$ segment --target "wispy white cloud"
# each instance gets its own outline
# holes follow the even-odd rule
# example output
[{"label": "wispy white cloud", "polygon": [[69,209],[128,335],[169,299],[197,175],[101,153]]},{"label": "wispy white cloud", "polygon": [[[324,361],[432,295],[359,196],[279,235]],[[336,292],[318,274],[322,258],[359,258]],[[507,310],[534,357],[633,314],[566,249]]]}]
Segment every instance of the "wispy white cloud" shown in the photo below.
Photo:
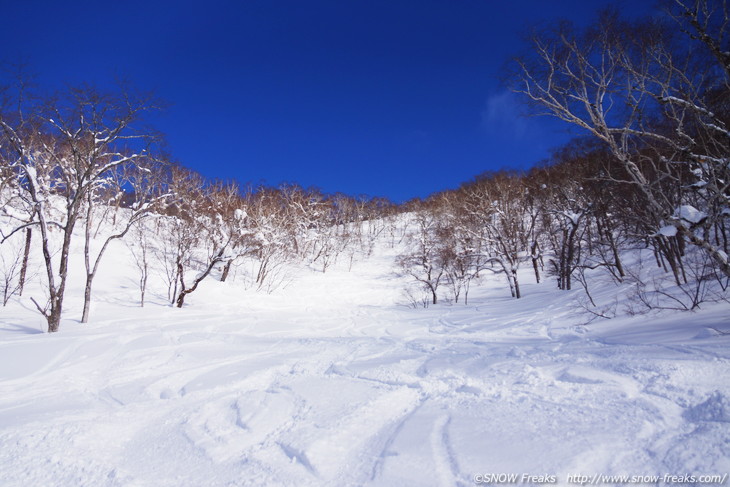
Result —
[{"label": "wispy white cloud", "polygon": [[530,121],[524,114],[524,106],[515,93],[508,90],[507,89],[487,97],[485,108],[482,112],[482,119],[481,124],[484,131],[493,136],[501,134],[514,139],[520,139],[526,136],[531,127]]}]

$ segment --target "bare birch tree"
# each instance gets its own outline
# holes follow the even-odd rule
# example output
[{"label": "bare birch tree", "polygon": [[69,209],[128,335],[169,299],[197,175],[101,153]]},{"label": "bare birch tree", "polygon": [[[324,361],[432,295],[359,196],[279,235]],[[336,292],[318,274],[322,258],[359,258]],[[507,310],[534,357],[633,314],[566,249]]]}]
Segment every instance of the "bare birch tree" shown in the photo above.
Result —
[{"label": "bare birch tree", "polygon": [[[136,126],[144,112],[155,107],[148,96],[137,97],[124,91],[117,95],[102,94],[91,88],[69,90],[43,102],[30,103],[17,111],[23,114],[19,117],[5,107],[0,110],[0,134],[5,160],[18,181],[17,186],[34,221],[14,228],[13,233],[29,226],[36,226],[40,233],[40,243],[45,265],[48,297],[44,306],[33,300],[36,306],[46,319],[49,333],[59,331],[69,268],[69,252],[76,224],[83,216],[83,211],[90,194],[105,181],[109,173],[126,164],[132,163],[146,155],[146,144],[137,144],[149,138],[148,134],[137,130]],[[55,238],[51,233],[60,229],[60,247],[56,254]]]},{"label": "bare birch tree", "polygon": [[[730,133],[728,129],[727,109],[721,110],[717,100],[728,98],[730,75],[728,64],[728,36],[730,27],[727,3],[699,0],[691,3],[675,0],[670,11],[685,33],[680,37],[673,36],[670,29],[658,22],[629,23],[621,20],[616,13],[604,12],[595,24],[582,31],[564,22],[534,34],[532,41],[532,54],[518,59],[513,88],[546,112],[582,129],[603,141],[625,170],[626,179],[620,182],[633,186],[641,195],[652,225],[657,231],[670,225],[674,233],[708,254],[722,273],[730,277],[730,266],[727,255],[717,243],[716,233],[728,215]],[[661,182],[666,178],[676,178],[675,165],[684,165],[696,175],[695,188],[704,194],[704,207],[697,209],[690,205],[677,205],[661,191]]]}]

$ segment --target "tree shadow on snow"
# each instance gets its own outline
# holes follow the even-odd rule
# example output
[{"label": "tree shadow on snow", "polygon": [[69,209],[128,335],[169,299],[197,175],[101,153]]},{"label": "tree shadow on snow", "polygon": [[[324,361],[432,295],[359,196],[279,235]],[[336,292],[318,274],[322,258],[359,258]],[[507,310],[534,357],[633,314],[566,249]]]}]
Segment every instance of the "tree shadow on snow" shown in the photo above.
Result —
[{"label": "tree shadow on snow", "polygon": [[30,326],[14,323],[0,322],[0,328],[14,333],[25,334],[31,335],[32,334],[43,334],[44,332],[38,328],[34,328]]}]

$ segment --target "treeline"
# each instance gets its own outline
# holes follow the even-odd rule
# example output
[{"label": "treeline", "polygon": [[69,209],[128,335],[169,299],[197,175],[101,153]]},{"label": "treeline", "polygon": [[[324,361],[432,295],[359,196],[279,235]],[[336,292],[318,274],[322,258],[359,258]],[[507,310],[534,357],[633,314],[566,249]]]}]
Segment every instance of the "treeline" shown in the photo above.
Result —
[{"label": "treeline", "polygon": [[[549,164],[523,175],[505,173],[486,175],[456,190],[435,195],[419,206],[416,219],[418,230],[410,253],[402,259],[401,266],[417,280],[435,304],[439,285],[448,284],[456,301],[463,291],[466,300],[470,282],[487,268],[504,274],[513,297],[521,297],[517,269],[529,262],[539,283],[542,271],[556,278],[559,289],[569,289],[579,282],[591,298],[585,271],[602,267],[619,283],[630,274],[641,306],[693,309],[710,295],[721,297],[727,288],[730,275],[727,226],[730,215],[730,9],[727,2],[675,0],[667,3],[662,16],[630,22],[611,9],[600,14],[596,22],[582,30],[564,21],[533,32],[527,54],[514,60],[508,81],[513,90],[524,95],[538,113],[555,116],[581,129],[587,136],[556,151]],[[663,283],[643,281],[639,271],[622,263],[622,251],[650,247],[656,263],[670,274],[677,289],[671,290]]]},{"label": "treeline", "polygon": [[[625,169],[605,147],[589,139],[577,139],[556,152],[548,162],[525,173],[504,171],[484,174],[454,190],[436,194],[423,201],[412,201],[406,205],[412,213],[414,231],[409,238],[409,251],[400,258],[401,269],[413,278],[427,297],[412,289],[409,300],[415,307],[436,304],[442,290],[456,302],[467,303],[470,284],[485,274],[502,274],[508,292],[517,299],[522,296],[518,271],[522,268],[530,268],[531,280],[538,283],[550,278],[560,290],[583,289],[592,312],[599,313],[590,291],[590,280],[608,277],[616,283],[635,287],[636,310],[656,308],[693,309],[704,301],[722,297],[730,282],[705,249],[693,246],[669,224],[655,226],[643,193],[633,185],[625,183]],[[661,166],[665,176],[661,181],[663,195],[679,212],[684,223],[696,230],[709,224],[707,235],[720,252],[728,252],[728,217],[719,218],[710,223],[703,211],[703,193],[695,184],[697,177],[685,167],[666,162]],[[667,279],[645,279],[652,267],[662,269]],[[637,251],[651,251],[652,260],[649,264],[638,261]]]},{"label": "treeline", "polygon": [[13,294],[23,294],[32,249],[43,257],[41,281],[46,294],[45,299],[31,298],[53,333],[59,329],[70,271],[72,245],[82,245],[85,285],[82,323],[89,320],[93,283],[111,242],[126,239],[139,272],[140,301],[143,306],[151,267],[163,270],[170,302],[182,308],[186,297],[217,268],[219,279],[226,280],[233,264],[245,262],[253,268],[251,285],[269,292],[286,281],[284,264],[297,260],[318,266],[324,272],[342,253],[352,260],[356,253],[369,254],[389,215],[395,213],[395,205],[382,198],[357,198],[289,185],[278,187],[240,188],[236,182],[211,181],[192,170],[171,162],[159,149],[159,137],[144,125],[146,113],[157,108],[154,99],[121,89],[116,93],[102,93],[92,88],[70,89],[50,97],[31,96],[21,83],[4,89],[0,115],[0,216],[4,217],[0,232],[3,249],[3,305]]},{"label": "treeline", "polygon": [[[534,33],[529,54],[515,60],[510,85],[539,108],[581,128],[588,134],[555,151],[550,161],[523,174],[507,172],[484,174],[458,188],[400,205],[378,198],[357,198],[289,185],[278,187],[241,187],[235,182],[212,181],[174,162],[160,150],[160,137],[146,125],[147,114],[157,109],[156,99],[122,88],[111,94],[85,87],[43,97],[31,92],[22,79],[0,91],[0,228],[3,302],[24,290],[31,253],[43,256],[40,280],[46,296],[31,298],[53,332],[59,329],[68,282],[72,244],[83,246],[84,304],[82,322],[88,321],[94,280],[112,242],[123,239],[129,246],[139,273],[140,302],[143,306],[151,269],[162,270],[170,303],[180,307],[205,278],[228,279],[231,272],[243,268],[245,284],[268,292],[286,283],[288,263],[303,262],[325,271],[338,259],[370,255],[378,237],[388,231],[392,245],[406,237],[407,249],[398,260],[399,269],[414,282],[408,296],[413,305],[436,304],[445,287],[456,302],[467,302],[471,283],[486,273],[501,273],[512,297],[522,297],[519,268],[529,267],[537,283],[552,278],[560,289],[583,288],[593,314],[606,314],[594,304],[589,280],[601,269],[617,283],[631,283],[639,306],[693,309],[706,299],[724,299],[730,276],[727,224],[730,214],[730,15],[726,4],[705,0],[688,4],[675,0],[661,21],[625,22],[614,12],[603,13],[595,24],[581,30],[563,22]],[[670,279],[646,280],[638,249],[650,249],[653,261]]]}]

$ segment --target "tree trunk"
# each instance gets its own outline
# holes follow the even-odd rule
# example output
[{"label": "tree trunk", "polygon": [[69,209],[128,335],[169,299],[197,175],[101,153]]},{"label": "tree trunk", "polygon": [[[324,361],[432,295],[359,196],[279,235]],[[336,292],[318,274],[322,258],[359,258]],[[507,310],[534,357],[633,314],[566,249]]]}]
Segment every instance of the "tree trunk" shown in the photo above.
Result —
[{"label": "tree trunk", "polygon": [[145,301],[145,297],[147,278],[147,273],[146,269],[142,271],[142,275],[140,278],[140,284],[141,302],[140,307],[144,307]]},{"label": "tree trunk", "polygon": [[91,292],[92,288],[93,275],[89,274],[86,278],[85,290],[84,291],[84,302],[81,323],[88,323],[89,316],[90,312]]},{"label": "tree trunk", "polygon": [[[49,285],[50,302],[50,311],[43,313],[47,321],[49,333],[57,332],[60,327],[65,289],[68,271],[69,252],[72,234],[75,223],[75,219],[70,217],[64,229],[64,238],[62,246],[59,267],[59,284],[57,289],[54,285]],[[51,266],[51,256],[47,234],[43,230],[45,225],[41,225],[43,236],[44,234],[43,250],[49,277],[49,283],[53,282],[54,278]]]},{"label": "tree trunk", "polygon": [[560,254],[559,267],[559,290],[566,290],[565,274],[566,274],[565,267],[566,269],[567,249],[567,241],[568,233],[566,229],[563,229],[562,234],[561,250]]},{"label": "tree trunk", "polygon": [[[675,282],[680,287],[682,284],[679,271],[676,260],[676,256],[670,242],[667,241],[665,237],[661,236],[657,238],[657,242],[660,254],[663,258],[668,263],[673,275]],[[666,266],[665,269],[666,272]]]},{"label": "tree trunk", "polygon": [[91,237],[91,229],[93,225],[93,212],[92,193],[90,190],[87,195],[87,206],[85,228],[84,259],[86,274],[86,280],[84,294],[84,302],[81,323],[87,323],[88,322],[91,297],[91,289],[93,277],[93,273],[91,269],[90,257]]},{"label": "tree trunk", "polygon": [[626,276],[619,253],[618,248],[612,236],[611,237],[609,233],[609,240],[611,247],[614,259],[614,263],[616,267],[620,277],[622,278],[626,277]]},{"label": "tree trunk", "polygon": [[718,249],[714,248],[705,241],[696,237],[692,232],[680,227],[679,233],[687,238],[692,244],[705,250],[715,262],[721,271],[726,277],[730,277],[730,262],[726,254]]},{"label": "tree trunk", "polygon": [[53,333],[58,331],[60,327],[60,323],[62,310],[62,300],[57,296],[51,300],[51,308],[50,312],[46,316],[48,327],[48,332]]},{"label": "tree trunk", "polygon": [[228,260],[225,265],[222,273],[220,281],[225,283],[229,275],[230,270],[233,260]]},{"label": "tree trunk", "polygon": [[177,300],[176,301],[176,307],[181,308],[183,307],[184,303],[185,297],[189,292],[186,290],[182,290],[178,296]]},{"label": "tree trunk", "polygon": [[24,252],[19,279],[18,288],[18,296],[22,296],[23,291],[26,277],[28,264],[31,245],[32,236],[32,232],[31,228],[26,228],[26,235]]},{"label": "tree trunk", "polygon": [[575,236],[578,229],[578,225],[573,224],[569,234],[567,245],[567,255],[564,270],[564,290],[572,290],[572,273],[575,257]]},{"label": "tree trunk", "polygon": [[176,302],[176,306],[179,308],[183,307],[186,295],[195,291],[200,283],[209,275],[215,265],[219,263],[226,247],[223,247],[211,260],[203,273],[197,276],[194,281],[192,286],[190,288],[186,288],[183,280],[184,270],[181,264],[179,264],[179,269],[181,285],[181,290]]}]

